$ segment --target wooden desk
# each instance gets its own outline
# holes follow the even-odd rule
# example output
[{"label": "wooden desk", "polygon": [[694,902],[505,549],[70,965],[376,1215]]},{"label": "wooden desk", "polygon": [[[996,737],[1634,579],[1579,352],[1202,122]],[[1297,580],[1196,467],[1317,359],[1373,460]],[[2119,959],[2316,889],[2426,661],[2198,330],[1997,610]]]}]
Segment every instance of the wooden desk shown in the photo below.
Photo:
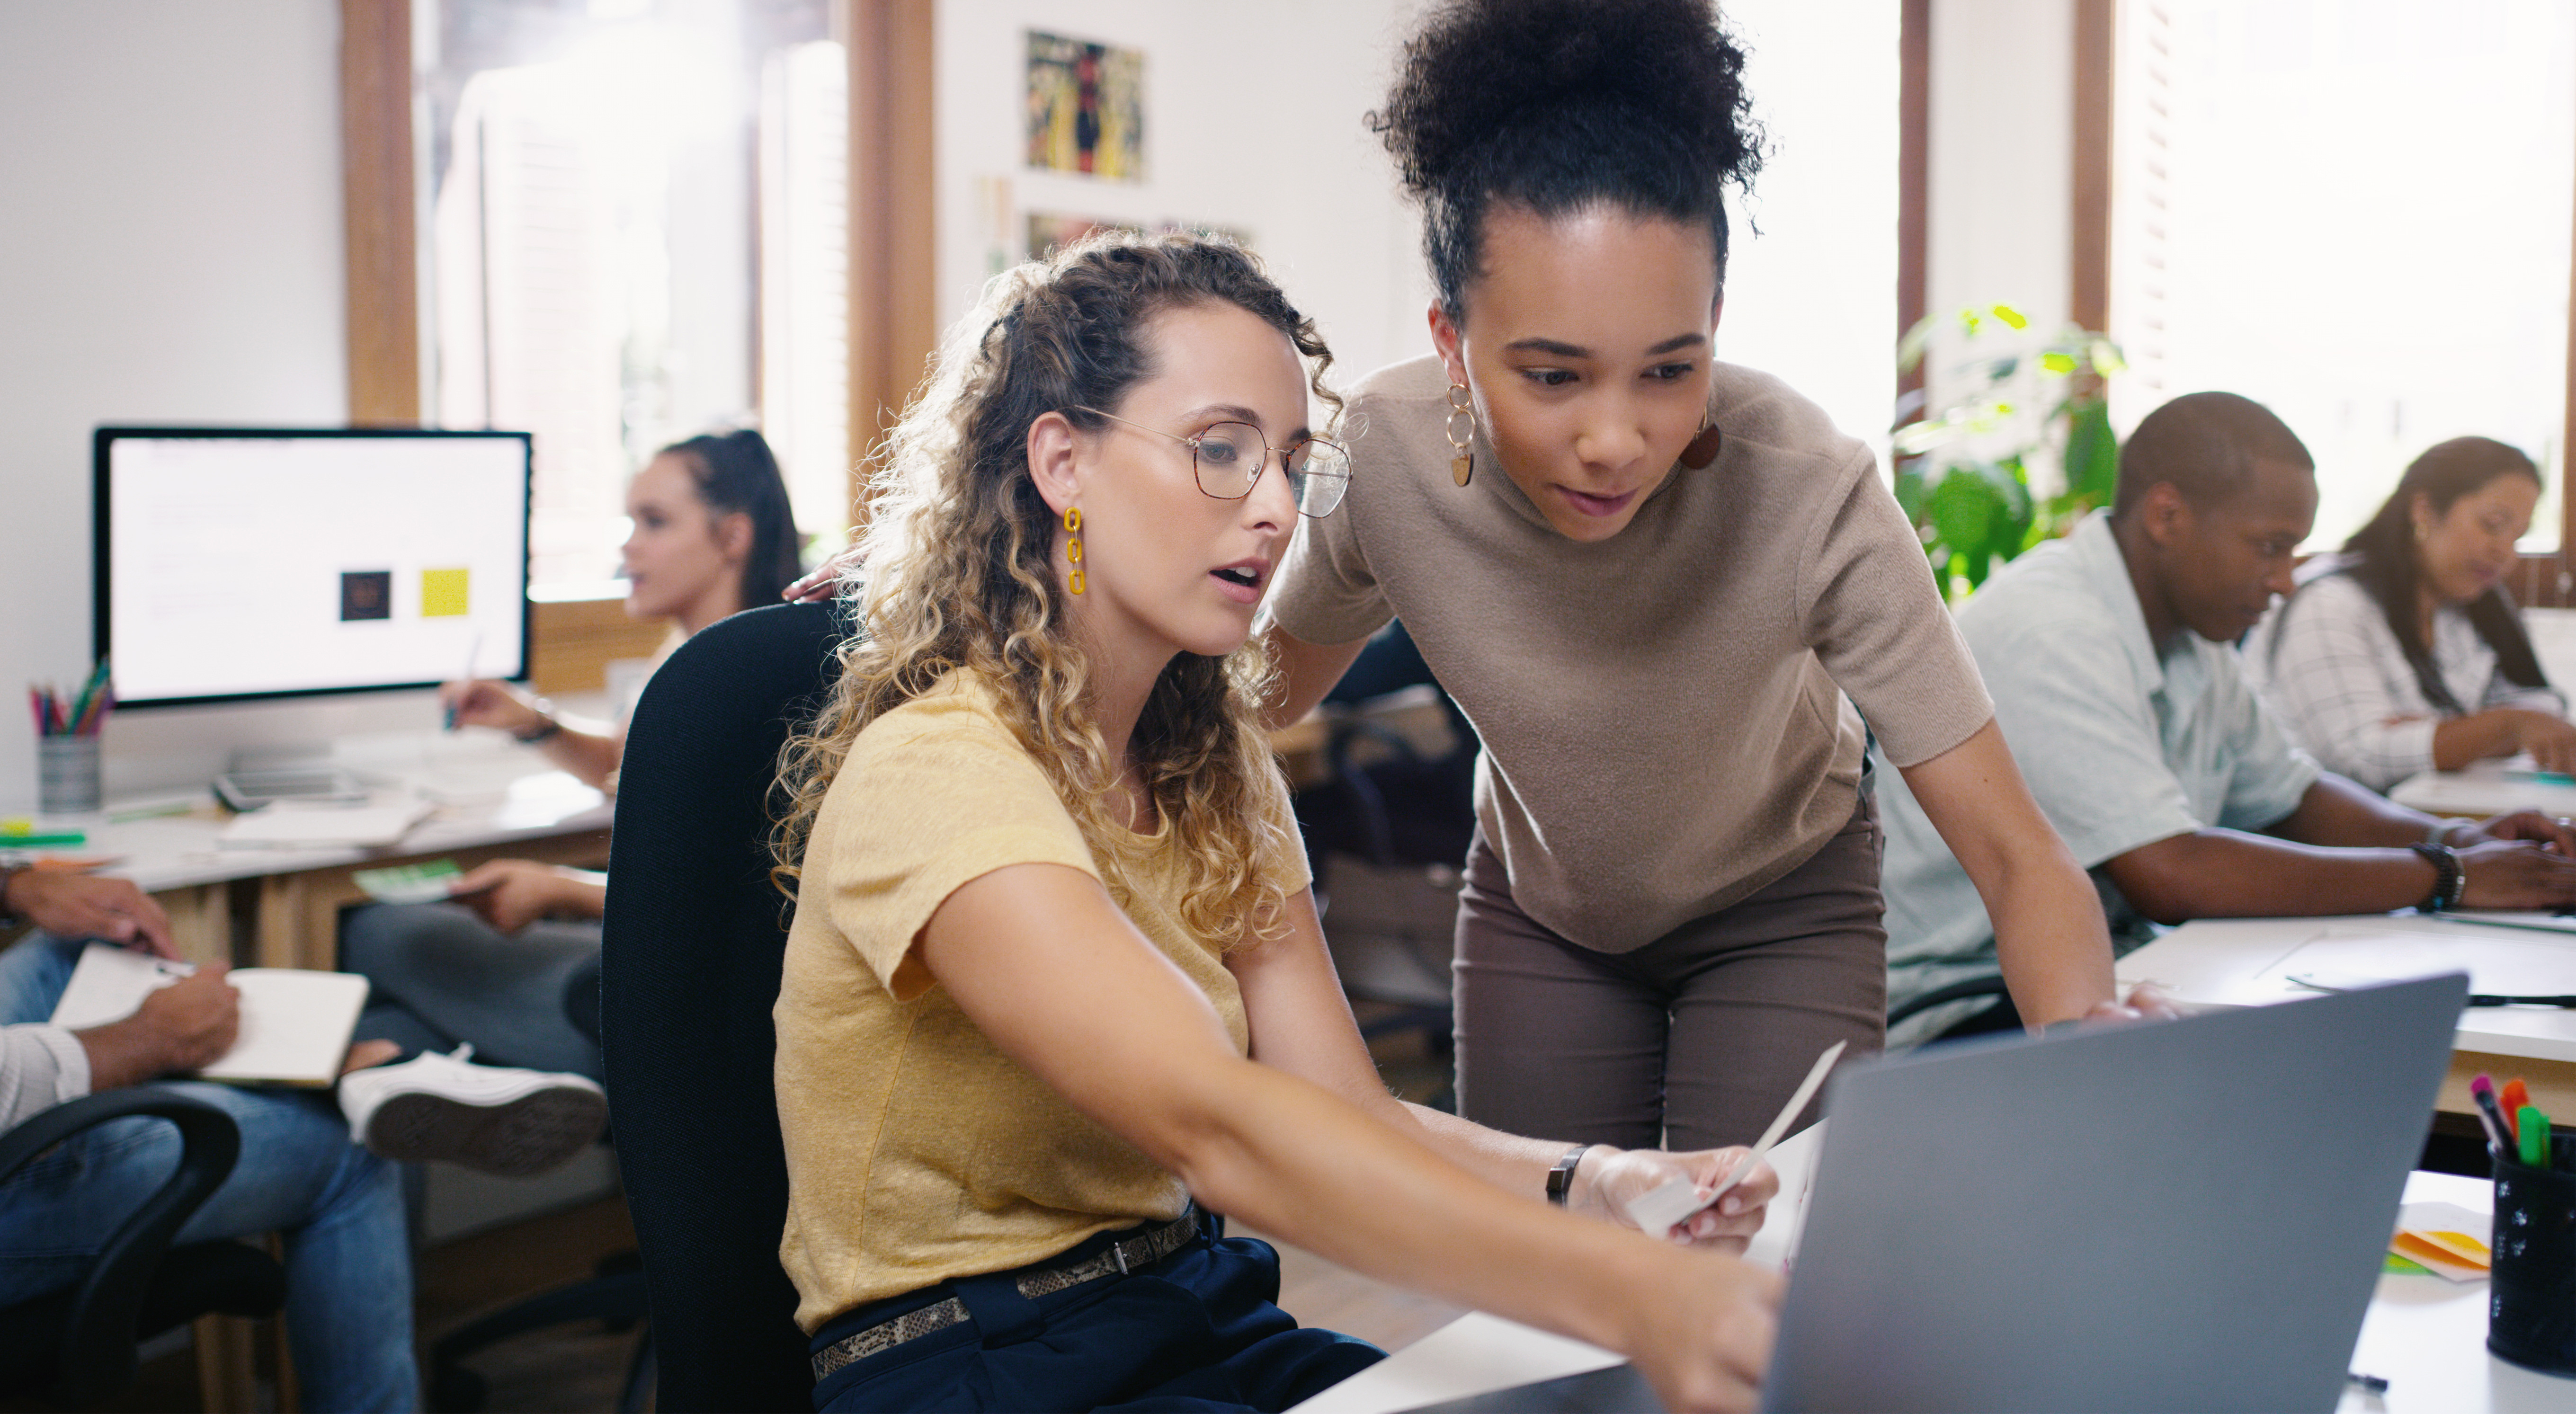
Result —
[{"label": "wooden desk", "polygon": [[[482,753],[447,752],[432,786],[466,784],[395,846],[376,850],[225,848],[217,839],[226,815],[204,795],[116,802],[106,814],[111,823],[84,822],[91,838],[78,854],[117,858],[101,873],[132,878],[170,912],[178,950],[190,960],[329,969],[336,966],[337,911],[365,898],[350,877],[360,869],[443,858],[468,868],[492,858],[517,857],[584,867],[604,866],[613,807],[605,795],[548,766],[541,756],[503,744]],[[184,814],[117,820],[156,803],[187,807]]]},{"label": "wooden desk", "polygon": [[[2301,970],[2284,960],[2317,939],[2395,935],[2410,939],[2395,967],[2366,969],[2376,976],[2422,975],[2461,966],[2471,971],[2474,991],[2576,992],[2576,934],[2517,929],[2412,915],[2371,915],[2355,917],[2195,920],[2121,959],[2115,968],[2122,993],[2140,981],[2155,981],[2189,1007],[2260,1005],[2315,995],[2282,980],[2283,970]],[[2576,1011],[2536,1008],[2472,1008],[2463,1013],[2449,1072],[2437,1103],[2443,1113],[2474,1115],[2467,1084],[2476,1073],[2524,1076],[2538,1105],[2549,1113],[2576,1116]],[[2491,965],[2520,969],[2493,986],[2476,980]],[[2531,981],[2553,981],[2546,987],[2522,985]]]},{"label": "wooden desk", "polygon": [[[2517,1368],[2486,1352],[2486,1284],[2454,1286],[2436,1276],[2382,1276],[2357,1337],[2350,1369],[2387,1378],[2390,1387],[2382,1398],[2347,1389],[2339,1409],[2344,1414],[2540,1414],[2576,1405],[2576,1383]],[[1472,1313],[1292,1409],[1289,1414],[1386,1414],[1620,1364],[1614,1353],[1487,1314]],[[1824,1125],[1815,1126],[1777,1147],[1769,1157],[1782,1179],[1768,1222],[1746,1258],[1774,1269],[1785,1267],[1795,1246]],[[2417,1171],[2409,1176],[2404,1203],[2446,1202],[2481,1213],[2492,1212],[2492,1186],[2484,1181]]]}]

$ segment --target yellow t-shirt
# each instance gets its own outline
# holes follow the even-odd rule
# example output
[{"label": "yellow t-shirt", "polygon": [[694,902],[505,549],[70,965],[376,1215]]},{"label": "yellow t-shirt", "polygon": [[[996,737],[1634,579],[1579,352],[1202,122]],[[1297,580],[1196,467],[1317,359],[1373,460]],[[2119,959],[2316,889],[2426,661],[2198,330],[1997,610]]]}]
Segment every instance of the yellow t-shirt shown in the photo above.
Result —
[{"label": "yellow t-shirt", "polygon": [[[1059,863],[1109,881],[1110,894],[1142,933],[1210,997],[1240,1052],[1249,1048],[1240,992],[1215,947],[1188,931],[1178,915],[1179,879],[1159,836],[1133,836],[1113,871],[1096,859],[1045,777],[996,714],[986,684],[956,672],[930,692],[879,718],[860,733],[821,805],[810,839],[776,1007],[776,1091],[791,1188],[781,1259],[801,1297],[796,1319],[810,1333],[843,1311],[948,1279],[1014,1268],[1063,1252],[1095,1232],[1179,1216],[1188,1200],[1180,1181],[1137,1149],[1082,1115],[1029,1071],[999,1052],[909,955],[921,928],[956,888],[999,867],[1030,862]],[[1267,865],[1292,895],[1309,881],[1305,858],[1293,844]],[[1295,839],[1284,783],[1270,776],[1263,808]]]}]

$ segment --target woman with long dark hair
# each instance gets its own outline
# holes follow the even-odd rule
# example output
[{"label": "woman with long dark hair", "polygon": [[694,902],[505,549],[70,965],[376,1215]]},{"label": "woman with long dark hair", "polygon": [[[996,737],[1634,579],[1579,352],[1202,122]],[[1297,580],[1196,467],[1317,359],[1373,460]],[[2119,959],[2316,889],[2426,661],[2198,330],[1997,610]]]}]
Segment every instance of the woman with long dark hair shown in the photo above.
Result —
[{"label": "woman with long dark hair", "polygon": [[2251,672],[2301,742],[2327,767],[2382,792],[2426,769],[2457,770],[2477,760],[2527,752],[2547,771],[2576,770],[2576,729],[2566,721],[2567,699],[2547,681],[2504,582],[2542,491],[2539,471],[2527,454],[2494,439],[2464,435],[2432,446],[2410,464],[2384,505],[2335,555],[2309,566],[2301,587],[2250,638],[2245,656]]},{"label": "woman with long dark hair", "polygon": [[[568,990],[595,985],[605,898],[604,875],[506,857],[482,863],[452,882],[449,903],[372,905],[348,912],[341,926],[341,967],[368,976],[374,989],[360,1035],[392,1040],[427,1070],[478,1079],[446,1054],[467,1046],[484,1069],[496,1063],[597,1080],[602,1070],[597,1041],[574,1024],[565,1007]],[[632,529],[622,552],[630,617],[666,620],[671,630],[652,661],[656,667],[693,634],[724,616],[773,603],[798,571],[799,539],[780,467],[761,433],[746,429],[693,437],[662,448],[629,483],[625,500]],[[649,669],[631,684],[606,722],[573,717],[510,683],[479,680],[448,684],[442,691],[451,726],[483,726],[507,731],[586,783],[613,791],[629,717],[650,675]],[[360,1123],[379,1151],[410,1157],[397,1142]]]}]

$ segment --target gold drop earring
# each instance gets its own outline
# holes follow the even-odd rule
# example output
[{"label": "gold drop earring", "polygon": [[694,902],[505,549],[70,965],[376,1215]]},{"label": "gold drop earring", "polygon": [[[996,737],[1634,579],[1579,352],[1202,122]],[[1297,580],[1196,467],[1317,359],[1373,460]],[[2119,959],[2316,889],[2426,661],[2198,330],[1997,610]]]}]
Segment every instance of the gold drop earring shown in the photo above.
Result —
[{"label": "gold drop earring", "polygon": [[1446,437],[1453,449],[1451,467],[1454,485],[1462,488],[1469,485],[1473,474],[1471,440],[1474,428],[1471,396],[1466,384],[1453,382],[1447,392],[1448,411],[1445,427]]},{"label": "gold drop earring", "polygon": [[1085,576],[1082,564],[1084,556],[1083,547],[1079,534],[1082,524],[1082,516],[1078,507],[1069,506],[1064,512],[1063,525],[1068,534],[1067,555],[1071,568],[1068,580],[1069,592],[1077,597],[1085,593]]}]

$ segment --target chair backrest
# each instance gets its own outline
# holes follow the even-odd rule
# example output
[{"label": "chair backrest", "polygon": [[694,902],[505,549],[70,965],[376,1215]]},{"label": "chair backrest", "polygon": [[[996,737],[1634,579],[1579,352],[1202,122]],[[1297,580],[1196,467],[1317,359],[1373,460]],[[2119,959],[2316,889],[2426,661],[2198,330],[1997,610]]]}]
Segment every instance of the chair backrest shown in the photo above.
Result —
[{"label": "chair backrest", "polygon": [[776,758],[790,728],[818,708],[848,623],[836,605],[773,605],[721,621],[692,637],[656,672],[631,721],[620,779],[604,931],[600,1022],[617,1155],[646,1270],[659,1375],[658,1407],[666,1411],[810,1411],[808,1344],[791,1319],[797,1298],[777,1259],[787,1206],[787,1179],[773,1091],[775,1005],[789,909],[767,876]]}]

